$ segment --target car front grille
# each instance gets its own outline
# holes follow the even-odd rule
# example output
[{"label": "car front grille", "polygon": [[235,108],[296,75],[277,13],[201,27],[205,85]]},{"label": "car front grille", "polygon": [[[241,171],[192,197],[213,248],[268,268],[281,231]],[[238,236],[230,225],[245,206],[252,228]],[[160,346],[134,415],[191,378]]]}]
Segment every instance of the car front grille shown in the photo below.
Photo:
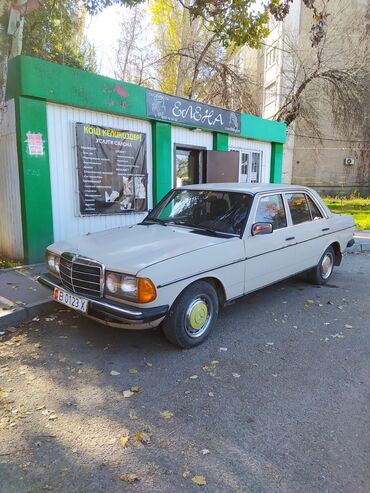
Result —
[{"label": "car front grille", "polygon": [[60,258],[60,278],[64,286],[77,294],[93,296],[94,297],[102,297],[103,293],[103,285],[102,281],[103,277],[103,268],[101,264],[93,260],[66,252],[64,252]]}]

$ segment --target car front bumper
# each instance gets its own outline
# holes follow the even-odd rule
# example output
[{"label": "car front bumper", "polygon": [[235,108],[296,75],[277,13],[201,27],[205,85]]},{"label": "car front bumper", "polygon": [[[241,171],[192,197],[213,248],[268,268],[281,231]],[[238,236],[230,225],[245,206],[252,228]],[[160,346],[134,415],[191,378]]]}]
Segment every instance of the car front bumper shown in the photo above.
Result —
[{"label": "car front bumper", "polygon": [[84,295],[80,295],[65,288],[60,281],[50,274],[44,274],[38,277],[38,282],[49,289],[60,288],[73,295],[81,296],[88,301],[88,310],[86,315],[94,319],[107,325],[133,329],[143,329],[157,326],[163,319],[169,310],[169,306],[165,305],[149,308],[139,308],[126,304],[103,298],[95,298]]}]

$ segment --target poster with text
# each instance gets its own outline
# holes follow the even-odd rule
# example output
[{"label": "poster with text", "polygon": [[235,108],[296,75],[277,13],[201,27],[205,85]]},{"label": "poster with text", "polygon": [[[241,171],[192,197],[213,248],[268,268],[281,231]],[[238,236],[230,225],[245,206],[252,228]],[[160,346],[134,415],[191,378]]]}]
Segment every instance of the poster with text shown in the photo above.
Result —
[{"label": "poster with text", "polygon": [[109,214],[115,214],[133,212],[142,212],[147,210],[147,180],[146,157],[146,134],[137,132],[113,129],[89,124],[76,123],[77,153],[80,213],[84,215]]}]

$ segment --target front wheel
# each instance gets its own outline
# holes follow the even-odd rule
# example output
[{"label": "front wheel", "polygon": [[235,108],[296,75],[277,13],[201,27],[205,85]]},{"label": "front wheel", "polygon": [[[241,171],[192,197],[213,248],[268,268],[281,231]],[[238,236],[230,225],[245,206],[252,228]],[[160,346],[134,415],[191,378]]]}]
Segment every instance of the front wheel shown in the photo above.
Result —
[{"label": "front wheel", "polygon": [[321,285],[327,283],[333,273],[335,261],[335,255],[333,247],[329,246],[324,253],[316,267],[313,268],[308,271],[308,280],[314,284]]},{"label": "front wheel", "polygon": [[190,348],[198,345],[205,340],[213,328],[217,319],[219,307],[218,295],[214,287],[209,283],[205,281],[198,281],[187,287],[179,296],[171,308],[163,323],[163,330],[166,337],[170,342],[182,348]]}]

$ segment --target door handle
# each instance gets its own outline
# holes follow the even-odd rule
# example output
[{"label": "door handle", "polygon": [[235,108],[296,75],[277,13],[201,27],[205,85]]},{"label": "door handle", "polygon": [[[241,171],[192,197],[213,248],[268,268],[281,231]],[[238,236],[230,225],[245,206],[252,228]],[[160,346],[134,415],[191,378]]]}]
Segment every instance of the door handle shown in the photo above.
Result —
[{"label": "door handle", "polygon": [[330,229],[328,226],[327,228],[323,228],[322,231],[323,232],[331,230]]},{"label": "door handle", "polygon": [[296,238],[293,236],[291,237],[286,238],[286,241],[294,240]]}]

